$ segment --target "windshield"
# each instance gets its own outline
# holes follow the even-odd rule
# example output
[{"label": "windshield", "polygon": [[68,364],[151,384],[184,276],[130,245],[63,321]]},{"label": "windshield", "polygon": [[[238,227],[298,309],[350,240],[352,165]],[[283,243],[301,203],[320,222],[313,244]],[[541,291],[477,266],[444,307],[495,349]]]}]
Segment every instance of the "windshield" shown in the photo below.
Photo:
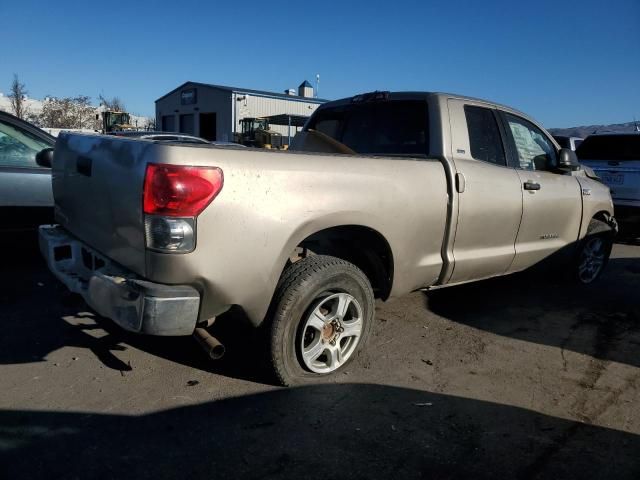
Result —
[{"label": "windshield", "polygon": [[366,154],[426,156],[428,152],[428,126],[427,103],[423,100],[397,100],[393,101],[369,102],[358,104],[349,104],[318,110],[304,130],[316,130],[347,146],[357,153]]},{"label": "windshield", "polygon": [[262,129],[263,130],[268,130],[269,126],[266,119],[244,119],[242,122],[242,129],[243,133],[247,133]]},{"label": "windshield", "polygon": [[576,154],[580,160],[596,160],[621,161],[640,160],[640,134],[600,135],[590,136],[585,139],[576,150]]},{"label": "windshield", "polygon": [[117,124],[120,125],[128,124],[129,122],[129,115],[126,113],[121,112],[119,113],[111,113],[109,117],[109,125],[112,126]]}]

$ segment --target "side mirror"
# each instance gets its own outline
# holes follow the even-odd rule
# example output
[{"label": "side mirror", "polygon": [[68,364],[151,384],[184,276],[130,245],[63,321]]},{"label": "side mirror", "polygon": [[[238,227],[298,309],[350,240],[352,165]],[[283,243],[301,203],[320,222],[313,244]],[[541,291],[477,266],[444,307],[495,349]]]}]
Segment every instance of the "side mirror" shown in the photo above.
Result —
[{"label": "side mirror", "polygon": [[566,148],[561,148],[559,152],[558,159],[558,168],[568,170],[575,171],[580,169],[580,165],[577,157],[574,151],[570,149]]},{"label": "side mirror", "polygon": [[47,168],[51,168],[52,167],[54,148],[45,148],[37,153],[35,158],[36,162],[39,166]]}]

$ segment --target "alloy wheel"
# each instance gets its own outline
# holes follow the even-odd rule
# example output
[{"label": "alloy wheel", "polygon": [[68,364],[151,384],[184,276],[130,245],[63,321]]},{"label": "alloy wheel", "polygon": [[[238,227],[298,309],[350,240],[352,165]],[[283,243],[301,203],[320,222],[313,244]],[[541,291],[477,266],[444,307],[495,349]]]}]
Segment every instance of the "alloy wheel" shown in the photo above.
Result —
[{"label": "alloy wheel", "polygon": [[363,315],[362,308],[354,297],[346,293],[335,293],[324,297],[317,302],[301,325],[300,346],[301,359],[305,367],[312,372],[324,374],[335,371],[349,359],[356,349],[362,335],[363,323]]},{"label": "alloy wheel", "polygon": [[580,280],[584,283],[590,283],[597,278],[604,266],[606,258],[606,245],[604,240],[600,237],[591,237],[585,244],[581,253],[581,256],[578,268],[578,275]]}]

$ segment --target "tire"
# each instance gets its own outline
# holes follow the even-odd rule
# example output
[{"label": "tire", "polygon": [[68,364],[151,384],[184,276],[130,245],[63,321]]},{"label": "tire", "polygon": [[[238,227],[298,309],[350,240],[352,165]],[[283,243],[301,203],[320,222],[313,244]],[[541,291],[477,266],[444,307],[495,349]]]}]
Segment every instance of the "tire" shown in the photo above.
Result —
[{"label": "tire", "polygon": [[269,336],[269,353],[272,367],[278,382],[285,386],[306,384],[340,371],[355,358],[367,341],[371,331],[375,308],[375,300],[370,282],[361,270],[354,265],[335,257],[319,255],[309,257],[287,266],[277,287],[266,326]]},{"label": "tire", "polygon": [[580,242],[572,268],[572,273],[574,280],[581,284],[590,284],[597,280],[606,266],[608,262],[611,252],[615,233],[606,222],[596,219],[592,219],[589,225],[585,238]]}]

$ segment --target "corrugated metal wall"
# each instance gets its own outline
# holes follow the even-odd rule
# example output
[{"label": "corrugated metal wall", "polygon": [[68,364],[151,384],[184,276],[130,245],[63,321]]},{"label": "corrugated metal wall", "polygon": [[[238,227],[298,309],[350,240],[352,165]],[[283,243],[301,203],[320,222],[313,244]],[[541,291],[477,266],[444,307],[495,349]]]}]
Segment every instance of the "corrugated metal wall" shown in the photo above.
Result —
[{"label": "corrugated metal wall", "polygon": [[[301,115],[307,117],[311,115],[317,108],[319,104],[313,101],[300,101],[292,99],[264,96],[248,93],[244,93],[240,90],[230,90],[201,85],[188,82],[181,88],[163,98],[156,101],[156,116],[157,128],[175,131],[180,129],[180,121],[182,117],[184,126],[192,117],[184,117],[192,115],[193,122],[188,124],[189,132],[201,137],[200,120],[201,115],[216,113],[216,141],[233,141],[234,132],[241,132],[240,119],[248,117],[260,117],[283,114]],[[185,105],[181,104],[181,92],[188,89],[195,89],[197,93],[197,103]],[[288,126],[273,126],[272,128],[284,136],[288,134]],[[292,138],[296,133],[296,127],[291,127],[291,134]]]},{"label": "corrugated metal wall", "polygon": [[[261,117],[282,114],[291,114],[309,116],[316,110],[319,104],[311,102],[297,101],[278,98],[271,98],[258,96],[237,92],[234,97],[242,100],[237,101],[234,99],[236,106],[236,131],[241,131],[240,119],[248,117]],[[285,136],[288,134],[288,126],[273,126],[271,128]],[[292,137],[296,134],[296,129],[292,126],[291,133]],[[240,98],[247,97],[244,99]]]}]

